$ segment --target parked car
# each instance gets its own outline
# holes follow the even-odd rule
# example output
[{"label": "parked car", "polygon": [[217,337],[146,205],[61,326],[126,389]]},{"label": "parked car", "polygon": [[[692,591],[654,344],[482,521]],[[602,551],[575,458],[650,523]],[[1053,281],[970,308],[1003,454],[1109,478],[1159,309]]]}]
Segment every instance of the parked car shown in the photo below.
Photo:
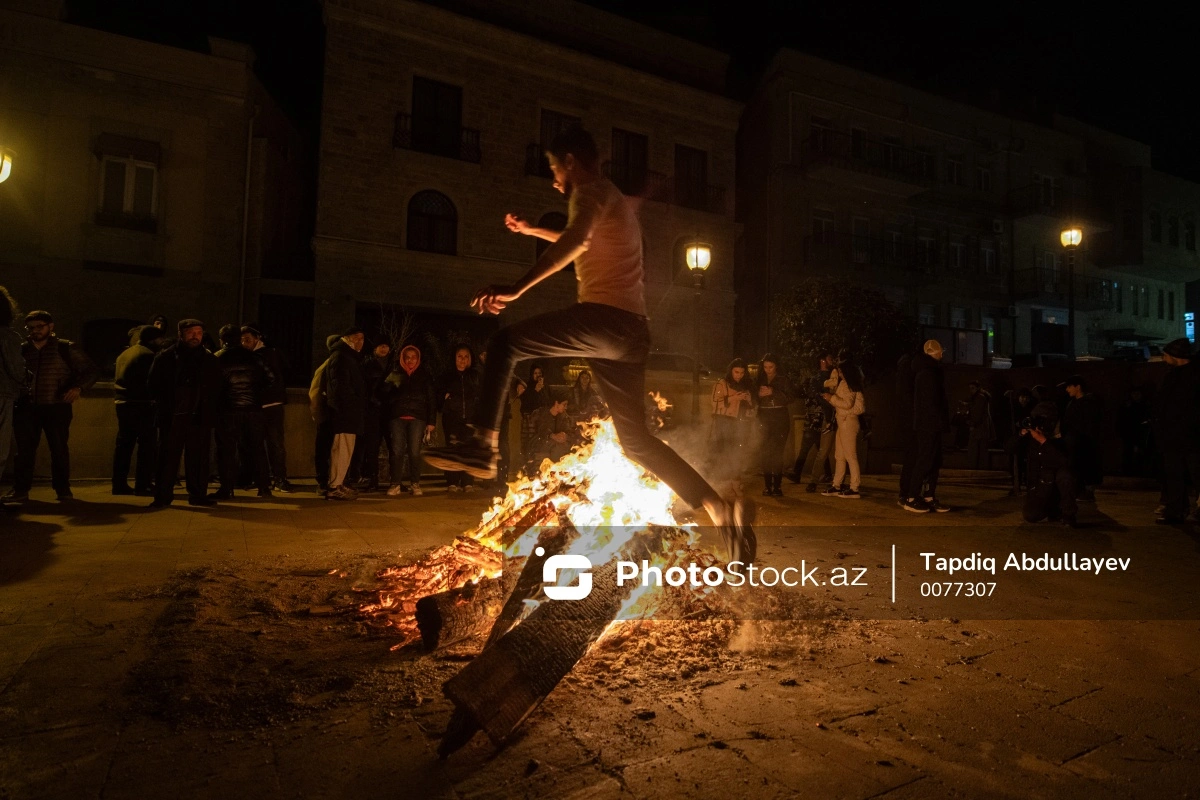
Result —
[{"label": "parked car", "polygon": [[1134,346],[1129,345],[1117,347],[1107,359],[1111,360],[1141,362],[1154,362],[1162,360],[1162,349],[1157,345],[1149,344]]}]

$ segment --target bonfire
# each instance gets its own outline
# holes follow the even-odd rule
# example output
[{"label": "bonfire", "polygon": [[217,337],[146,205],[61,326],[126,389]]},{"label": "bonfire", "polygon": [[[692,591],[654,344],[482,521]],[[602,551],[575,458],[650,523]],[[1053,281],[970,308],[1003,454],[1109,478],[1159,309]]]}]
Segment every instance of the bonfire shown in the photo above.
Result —
[{"label": "bonfire", "polygon": [[[610,421],[596,421],[586,426],[586,443],[556,462],[544,461],[537,473],[512,482],[475,528],[414,563],[382,570],[378,576],[383,586],[374,601],[359,608],[370,621],[399,635],[393,650],[420,641],[431,653],[476,655],[443,689],[457,708],[438,751],[444,756],[464,745],[480,728],[500,746],[588,651],[623,624],[655,615],[678,619],[698,617],[723,602],[712,589],[677,592],[656,586],[616,585],[616,561],[646,561],[664,571],[683,562],[715,566],[719,558],[699,546],[696,525],[678,520],[673,511],[677,499],[671,489],[624,456]],[[555,554],[585,555],[593,567],[593,591],[585,599],[566,601],[545,598],[543,564]],[[557,586],[575,585],[579,576],[571,569],[558,573]]]}]

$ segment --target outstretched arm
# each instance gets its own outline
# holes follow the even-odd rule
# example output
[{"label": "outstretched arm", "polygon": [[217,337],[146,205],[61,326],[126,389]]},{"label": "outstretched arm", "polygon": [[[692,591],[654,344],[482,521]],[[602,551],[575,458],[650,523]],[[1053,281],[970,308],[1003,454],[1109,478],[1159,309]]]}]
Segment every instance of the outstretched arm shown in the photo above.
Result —
[{"label": "outstretched arm", "polygon": [[510,213],[505,216],[505,223],[509,230],[515,233],[532,236],[551,242],[557,241],[562,236],[562,231],[532,226],[526,220],[518,215]]}]

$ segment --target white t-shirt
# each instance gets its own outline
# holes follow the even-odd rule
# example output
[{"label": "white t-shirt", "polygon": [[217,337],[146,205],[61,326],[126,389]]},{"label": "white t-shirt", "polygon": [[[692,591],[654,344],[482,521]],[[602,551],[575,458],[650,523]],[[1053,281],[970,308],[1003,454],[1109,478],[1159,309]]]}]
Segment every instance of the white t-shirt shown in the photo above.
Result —
[{"label": "white t-shirt", "polygon": [[575,223],[590,224],[587,250],[575,259],[579,302],[605,304],[643,316],[647,315],[645,300],[643,255],[641,228],[632,208],[620,190],[609,179],[601,178],[574,188],[568,203],[568,231]]}]

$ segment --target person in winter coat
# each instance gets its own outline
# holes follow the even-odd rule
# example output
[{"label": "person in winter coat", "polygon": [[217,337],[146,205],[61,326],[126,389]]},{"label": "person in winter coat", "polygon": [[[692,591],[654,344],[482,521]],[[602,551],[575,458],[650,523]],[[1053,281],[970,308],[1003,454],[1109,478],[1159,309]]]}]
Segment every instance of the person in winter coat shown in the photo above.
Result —
[{"label": "person in winter coat", "polygon": [[549,395],[545,380],[543,367],[535,362],[530,368],[528,380],[524,382],[525,387],[520,396],[521,434],[520,439],[523,459],[530,457],[529,443],[536,432],[536,421],[534,416],[539,409],[549,405]]},{"label": "person in winter coat", "polygon": [[[423,445],[435,430],[436,402],[433,378],[421,363],[421,351],[410,344],[402,349],[396,364],[383,384],[383,400],[391,442],[390,459],[390,485],[387,494],[394,497],[407,490],[417,497],[423,493],[420,483],[422,465],[421,454]],[[407,486],[405,486],[405,462],[407,458]]]},{"label": "person in winter coat", "polygon": [[255,322],[240,327],[241,345],[262,359],[267,370],[273,377],[273,382],[263,393],[263,415],[268,463],[274,489],[283,493],[292,493],[294,489],[287,477],[287,459],[285,441],[285,409],[287,401],[287,362],[283,354],[278,348],[266,345],[263,334]]},{"label": "person in winter coat", "polygon": [[13,439],[13,419],[15,402],[25,392],[27,381],[26,365],[21,352],[23,338],[11,325],[20,316],[16,303],[5,287],[0,286],[0,474],[2,474],[10,453]]},{"label": "person in winter coat", "polygon": [[1180,338],[1163,347],[1163,360],[1170,366],[1155,397],[1153,417],[1153,434],[1162,459],[1163,515],[1155,521],[1159,524],[1181,524],[1185,522],[1189,511],[1188,482],[1200,483],[1200,364],[1193,358],[1191,343],[1185,338]]},{"label": "person in winter coat", "polygon": [[[156,354],[153,346],[161,336],[161,330],[152,325],[134,327],[130,345],[117,357],[114,381],[114,400],[118,426],[114,448],[111,490],[113,495],[153,496],[153,484],[156,468],[157,436],[154,415],[154,408],[149,395],[148,382],[149,373]],[[128,485],[128,476],[135,447],[137,451],[137,467],[134,487]]]},{"label": "person in winter coat", "polygon": [[765,487],[763,494],[769,496],[783,496],[781,485],[784,468],[787,462],[784,450],[791,427],[791,413],[788,406],[794,399],[792,387],[786,376],[779,372],[778,359],[769,353],[762,357],[756,379],[757,418],[762,436],[761,445],[761,462]]},{"label": "person in winter coat", "polygon": [[578,426],[568,411],[569,399],[565,396],[552,396],[550,405],[542,408],[536,414],[536,431],[530,446],[531,454],[526,466],[526,474],[535,474],[544,458],[555,462],[570,452],[572,447],[580,443],[581,439]]},{"label": "person in winter coat", "polygon": [[363,492],[373,492],[379,489],[379,451],[385,425],[384,380],[392,370],[391,343],[384,340],[373,347],[371,353],[363,362],[364,376],[366,382],[367,402],[362,435],[357,440],[348,483]]},{"label": "person in winter coat", "polygon": [[596,417],[604,417],[608,413],[603,400],[593,385],[591,372],[585,369],[580,371],[569,393],[567,412],[575,420],[581,422],[587,422]]},{"label": "person in winter coat", "polygon": [[1028,474],[1032,485],[1026,496],[1023,511],[1025,521],[1033,523],[1048,519],[1052,521],[1061,520],[1063,524],[1072,527],[1077,526],[1076,477],[1066,443],[1055,431],[1058,424],[1058,408],[1053,402],[1043,402],[1036,405],[1030,415],[1030,428],[1021,428],[1021,434],[1030,438]]},{"label": "person in winter coat", "polygon": [[[329,481],[331,461],[331,454],[334,437],[334,424],[327,403],[327,383],[325,375],[330,356],[314,371],[309,390],[310,413],[316,425],[316,431],[314,439],[314,463],[318,494],[325,495],[329,490]],[[326,338],[326,347],[330,354],[342,337],[334,333]]]},{"label": "person in winter coat", "polygon": [[215,356],[203,347],[204,326],[200,320],[188,318],[178,322],[179,339],[156,354],[147,381],[150,398],[154,402],[159,433],[159,454],[155,496],[149,508],[163,508],[172,504],[181,456],[185,466],[185,482],[190,506],[213,506],[217,502],[207,497],[210,466],[210,449],[222,376]]},{"label": "person in winter coat", "polygon": [[1072,458],[1073,467],[1081,486],[1082,498],[1093,503],[1095,488],[1102,482],[1102,446],[1104,411],[1101,400],[1087,389],[1086,381],[1078,374],[1067,379],[1064,389],[1070,398],[1062,417],[1061,432]]},{"label": "person in winter coat", "polygon": [[[838,356],[837,363],[825,385],[826,391],[822,398],[832,405],[835,411],[837,426],[835,437],[835,471],[831,486],[821,494],[849,499],[860,498],[861,473],[857,452],[860,427],[859,417],[865,412],[865,401],[863,397],[863,379],[860,369],[849,360],[848,355],[843,352]],[[844,485],[848,468],[849,474],[849,487]]]},{"label": "person in winter coat", "polygon": [[754,414],[756,388],[752,380],[748,377],[745,362],[739,358],[730,362],[726,375],[714,385],[712,393],[712,457],[728,464],[733,463],[739,471],[742,447],[748,439],[748,430]]},{"label": "person in winter coat", "polygon": [[[478,392],[478,375],[472,367],[473,361],[471,349],[463,343],[455,348],[455,367],[442,375],[437,384],[436,395],[442,419],[443,432],[448,446],[471,440],[473,435],[470,423],[474,413]],[[445,471],[446,482],[450,492],[475,491],[473,476],[463,471]],[[532,387],[523,397],[534,391]],[[542,396],[546,397],[544,383]]]},{"label": "person in winter coat", "polygon": [[988,450],[995,435],[991,412],[991,395],[976,381],[972,381],[968,384],[969,394],[968,428],[969,432],[967,449],[968,469],[988,469]]},{"label": "person in winter coat", "polygon": [[805,491],[812,493],[817,492],[818,482],[829,482],[832,478],[832,461],[834,450],[836,421],[832,406],[823,399],[825,381],[829,379],[836,356],[830,353],[820,357],[817,372],[806,385],[804,396],[806,411],[806,424],[794,467],[788,479],[798,483],[804,481],[804,467],[810,452],[816,451],[813,467]]},{"label": "person in winter coat", "polygon": [[360,354],[365,342],[365,335],[359,327],[351,326],[333,347],[325,372],[327,406],[330,411],[333,428],[329,490],[325,495],[327,499],[342,500],[356,500],[359,494],[346,484],[356,439],[362,433],[367,405],[367,392],[362,359]]},{"label": "person in winter coat", "polygon": [[26,368],[32,376],[29,394],[14,406],[14,427],[18,454],[14,468],[14,489],[5,502],[18,505],[25,500],[32,485],[36,454],[43,432],[50,452],[52,484],[59,501],[70,501],[73,497],[70,486],[69,431],[73,415],[73,405],[83,389],[90,388],[97,380],[98,370],[84,352],[74,344],[55,335],[53,318],[47,311],[34,311],[26,316],[27,340],[22,348]]},{"label": "person in winter coat", "polygon": [[263,359],[241,345],[241,330],[235,325],[224,325],[218,333],[223,346],[215,355],[221,374],[216,430],[216,438],[219,468],[220,488],[210,497],[215,500],[232,500],[238,476],[239,458],[250,463],[254,482],[259,497],[272,497],[271,482],[267,458],[263,398],[278,378],[269,371]]},{"label": "person in winter coat", "polygon": [[941,364],[944,349],[935,338],[925,341],[921,352],[912,357],[912,428],[913,434],[912,445],[906,456],[906,464],[911,464],[901,476],[906,481],[902,489],[903,497],[898,504],[906,510],[921,513],[949,511],[948,507],[936,502],[936,491],[942,456],[942,437],[949,428],[949,413]]}]

